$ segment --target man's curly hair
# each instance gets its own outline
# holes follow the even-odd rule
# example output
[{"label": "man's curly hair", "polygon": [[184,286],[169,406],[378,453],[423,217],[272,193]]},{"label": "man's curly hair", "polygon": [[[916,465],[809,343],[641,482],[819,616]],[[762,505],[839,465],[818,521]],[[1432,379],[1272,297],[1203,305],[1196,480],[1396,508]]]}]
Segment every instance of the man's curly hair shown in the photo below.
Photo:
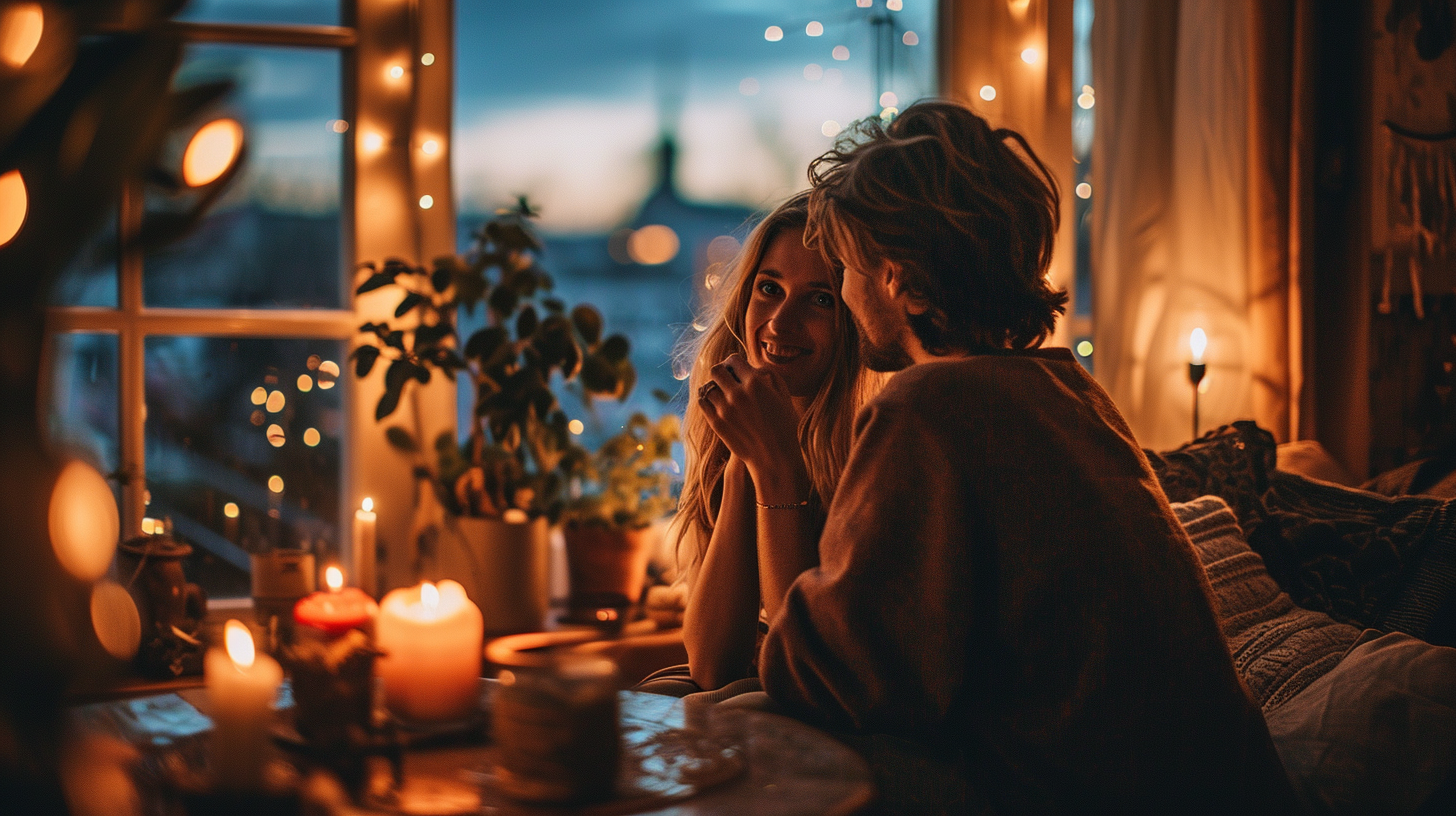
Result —
[{"label": "man's curly hair", "polygon": [[968,108],[947,101],[931,100],[913,103],[887,126],[873,118],[855,123],[831,150],[813,161],[808,172],[813,186],[806,239],[851,269],[870,274],[887,261],[899,267],[907,290],[930,306],[926,313],[909,315],[910,326],[929,353],[1033,348],[1050,334],[1067,301],[1066,291],[1053,288],[1046,279],[1059,219],[1059,195],[1054,178],[1020,134],[1006,128],[995,129]]}]

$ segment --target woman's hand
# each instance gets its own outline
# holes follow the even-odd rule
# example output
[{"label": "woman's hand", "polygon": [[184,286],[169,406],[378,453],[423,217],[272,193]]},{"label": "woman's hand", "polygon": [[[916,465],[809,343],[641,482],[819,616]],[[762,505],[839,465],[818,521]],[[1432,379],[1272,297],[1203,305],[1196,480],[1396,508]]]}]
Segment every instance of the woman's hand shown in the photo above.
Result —
[{"label": "woman's hand", "polygon": [[805,500],[811,487],[797,437],[798,417],[787,389],[781,378],[772,371],[754,368],[741,354],[734,354],[711,369],[712,379],[699,388],[698,400],[706,421],[737,459],[742,461],[752,478],[758,501],[766,503],[788,503]]}]

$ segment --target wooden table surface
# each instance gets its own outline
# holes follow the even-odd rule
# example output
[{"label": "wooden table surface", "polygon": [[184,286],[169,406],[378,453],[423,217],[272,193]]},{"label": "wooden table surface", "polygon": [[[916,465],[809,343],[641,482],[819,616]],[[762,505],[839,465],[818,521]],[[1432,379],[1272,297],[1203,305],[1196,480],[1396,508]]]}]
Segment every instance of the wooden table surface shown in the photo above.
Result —
[{"label": "wooden table surface", "polygon": [[[490,747],[482,743],[411,749],[405,753],[405,784],[392,795],[393,806],[377,804],[362,810],[342,802],[312,811],[339,814],[397,813],[561,815],[602,816],[625,813],[671,814],[675,816],[845,814],[861,811],[874,799],[870,772],[863,758],[826,734],[798,721],[761,711],[710,705],[691,705],[675,698],[625,691],[619,694],[624,755],[647,756],[664,744],[681,744],[683,737],[715,739],[716,744],[734,746],[741,770],[701,790],[663,787],[665,794],[578,808],[529,808],[513,805],[490,790]],[[146,756],[204,743],[209,726],[205,690],[194,690],[92,704],[75,709],[77,719],[94,730],[104,730],[139,747]],[[148,802],[144,809],[155,814],[178,814],[176,803]],[[156,790],[156,780],[138,783],[143,790]]]}]

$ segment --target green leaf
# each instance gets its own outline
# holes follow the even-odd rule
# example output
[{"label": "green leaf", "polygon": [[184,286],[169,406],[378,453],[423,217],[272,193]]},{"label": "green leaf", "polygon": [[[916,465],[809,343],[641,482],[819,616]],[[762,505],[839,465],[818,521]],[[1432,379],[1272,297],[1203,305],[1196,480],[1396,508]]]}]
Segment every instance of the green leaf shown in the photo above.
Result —
[{"label": "green leaf", "polygon": [[589,347],[595,347],[600,341],[603,328],[603,320],[600,312],[590,305],[583,304],[574,308],[571,313],[571,320],[582,339]]},{"label": "green leaf", "polygon": [[402,317],[411,310],[426,302],[426,298],[422,294],[411,292],[405,296],[396,308],[393,315],[397,318]]},{"label": "green leaf", "polygon": [[355,371],[356,377],[363,378],[369,374],[380,355],[381,349],[372,345],[364,345],[356,348],[352,355],[355,360]]},{"label": "green leaf", "polygon": [[414,437],[405,429],[399,426],[391,426],[385,429],[386,439],[391,446],[407,455],[419,452],[419,447]]}]

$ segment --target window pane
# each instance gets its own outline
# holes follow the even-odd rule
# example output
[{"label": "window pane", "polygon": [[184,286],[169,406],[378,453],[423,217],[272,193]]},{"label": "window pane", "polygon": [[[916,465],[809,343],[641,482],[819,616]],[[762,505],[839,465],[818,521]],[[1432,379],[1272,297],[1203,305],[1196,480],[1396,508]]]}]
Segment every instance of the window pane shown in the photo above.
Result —
[{"label": "window pane", "polygon": [[76,256],[57,278],[50,296],[50,303],[54,305],[116,308],[118,304],[117,263],[117,215],[114,208],[97,231],[79,250]]},{"label": "window pane", "polygon": [[[711,263],[723,259],[707,246],[723,234],[743,238],[745,220],[807,186],[807,164],[830,147],[841,126],[935,93],[935,2],[904,0],[902,11],[889,11],[881,0],[864,9],[849,0],[750,0],[729,4],[714,0],[555,3],[456,3],[456,96],[453,159],[462,248],[483,219],[524,192],[539,209],[547,249],[543,261],[567,302],[589,301],[603,311],[608,331],[628,333],[640,380],[627,406],[598,401],[597,429],[610,434],[630,409],[657,415],[668,409],[653,397],[653,391],[678,392],[667,353],[679,333],[689,327]],[[669,227],[678,249],[664,260],[631,252],[627,237],[646,226]],[[563,408],[595,427],[574,396],[561,394]]]},{"label": "window pane", "polygon": [[191,0],[176,19],[200,22],[306,24],[319,25],[338,25],[340,21],[340,0]]},{"label": "window pane", "polygon": [[85,459],[104,474],[113,474],[120,465],[118,423],[118,340],[115,335],[91,333],[54,334],[50,339],[52,360],[46,423],[51,444],[71,455]]},{"label": "window pane", "polygon": [[151,518],[171,518],[176,533],[196,547],[187,573],[214,597],[246,596],[250,593],[246,552],[303,545],[317,552],[337,552],[343,388],[333,381],[345,350],[342,342],[317,340],[153,337],[146,340],[146,451]]},{"label": "window pane", "polygon": [[[345,136],[334,129],[340,114],[340,55],[332,50],[212,45],[191,46],[177,77],[179,86],[226,77],[238,83],[229,107],[246,127],[247,165],[192,235],[145,258],[145,297],[148,305],[177,307],[336,308],[344,304],[341,243],[340,200]],[[156,196],[148,202],[149,213],[165,208],[166,202]]]}]

